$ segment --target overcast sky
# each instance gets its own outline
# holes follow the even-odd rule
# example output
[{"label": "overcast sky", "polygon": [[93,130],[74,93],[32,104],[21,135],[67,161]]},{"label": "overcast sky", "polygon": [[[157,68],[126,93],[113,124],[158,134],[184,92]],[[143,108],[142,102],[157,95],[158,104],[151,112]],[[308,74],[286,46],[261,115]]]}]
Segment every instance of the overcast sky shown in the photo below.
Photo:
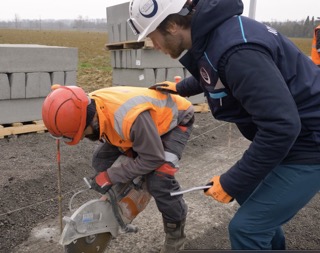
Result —
[{"label": "overcast sky", "polygon": [[[16,16],[20,19],[77,19],[80,15],[84,18],[95,19],[106,18],[106,8],[113,5],[130,1],[128,0],[91,0],[91,1],[75,0],[1,0],[0,7],[0,20],[14,20]],[[260,21],[273,21],[300,20],[305,19],[308,15],[317,17],[320,16],[320,0],[306,0],[302,1],[294,0],[257,0],[256,19]],[[243,0],[245,6],[244,15],[248,16],[250,0]]]}]

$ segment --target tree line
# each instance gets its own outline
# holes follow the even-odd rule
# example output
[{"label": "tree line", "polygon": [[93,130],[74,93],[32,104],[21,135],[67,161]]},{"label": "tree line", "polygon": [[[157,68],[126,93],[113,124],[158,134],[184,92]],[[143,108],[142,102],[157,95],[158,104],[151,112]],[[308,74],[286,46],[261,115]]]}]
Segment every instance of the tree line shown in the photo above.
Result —
[{"label": "tree line", "polygon": [[16,14],[14,20],[6,21],[0,21],[0,28],[17,29],[43,30],[84,30],[89,31],[87,30],[100,31],[107,31],[107,19],[91,19],[85,18],[81,16],[74,20],[63,19],[59,20],[47,19],[31,19],[33,20],[25,19],[20,19]]},{"label": "tree line", "polygon": [[311,18],[308,16],[305,20],[297,21],[293,21],[279,22],[275,21],[271,22],[262,22],[265,24],[276,29],[279,32],[287,36],[287,37],[302,38],[311,38],[313,37],[314,29],[316,26],[320,24],[320,18],[319,16],[316,20],[314,16]]},{"label": "tree line", "polygon": [[[91,19],[85,18],[81,16],[74,20],[54,20],[40,19],[34,20],[20,19],[17,15],[14,20],[8,21],[0,21],[0,28],[20,29],[43,30],[82,30],[103,31],[107,31],[107,19]],[[279,21],[263,22],[263,23],[269,26],[274,28],[281,33],[289,37],[311,38],[313,35],[313,31],[316,26],[320,24],[320,16],[316,20],[315,17],[310,18],[309,16],[304,20],[297,21],[293,21],[277,22]]]}]

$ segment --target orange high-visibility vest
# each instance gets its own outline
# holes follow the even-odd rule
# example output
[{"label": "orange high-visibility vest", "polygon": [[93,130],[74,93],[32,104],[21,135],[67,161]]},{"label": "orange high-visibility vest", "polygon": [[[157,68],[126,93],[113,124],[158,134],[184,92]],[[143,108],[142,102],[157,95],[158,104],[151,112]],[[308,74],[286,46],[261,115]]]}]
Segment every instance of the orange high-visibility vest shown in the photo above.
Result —
[{"label": "orange high-visibility vest", "polygon": [[113,145],[126,150],[132,147],[132,140],[130,140],[130,132],[132,125],[139,114],[145,111],[149,111],[154,122],[158,129],[159,135],[163,135],[178,125],[178,115],[179,111],[187,110],[192,104],[186,99],[180,96],[164,93],[146,88],[136,87],[119,86],[101,89],[90,93],[89,96],[95,100],[99,120],[100,132],[100,137],[111,143]]},{"label": "orange high-visibility vest", "polygon": [[317,65],[320,65],[320,52],[317,51],[316,46],[317,41],[316,38],[316,33],[319,29],[320,31],[320,25],[316,27],[314,31],[313,39],[312,43],[311,56],[312,61]]}]

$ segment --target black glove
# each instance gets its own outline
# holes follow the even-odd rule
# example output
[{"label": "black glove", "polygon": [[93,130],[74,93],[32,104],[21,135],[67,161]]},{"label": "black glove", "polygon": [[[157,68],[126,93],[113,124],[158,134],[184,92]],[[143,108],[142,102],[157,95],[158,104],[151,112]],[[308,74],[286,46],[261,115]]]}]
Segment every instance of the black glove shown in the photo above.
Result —
[{"label": "black glove", "polygon": [[176,89],[176,84],[175,82],[165,81],[161,83],[158,83],[149,87],[149,89],[152,89],[164,92],[167,92],[173,94],[178,94],[178,93]]},{"label": "black glove", "polygon": [[98,173],[92,180],[91,183],[91,188],[102,194],[104,194],[108,192],[111,188],[112,187],[112,183],[109,177],[107,172],[106,171]]}]

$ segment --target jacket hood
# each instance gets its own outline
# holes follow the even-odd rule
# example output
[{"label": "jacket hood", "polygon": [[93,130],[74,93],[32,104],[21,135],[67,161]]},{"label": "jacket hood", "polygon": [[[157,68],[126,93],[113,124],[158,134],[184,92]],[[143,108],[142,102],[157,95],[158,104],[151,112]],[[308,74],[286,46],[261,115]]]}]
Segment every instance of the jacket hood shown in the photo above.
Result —
[{"label": "jacket hood", "polygon": [[201,50],[205,46],[208,35],[217,27],[222,23],[228,19],[236,15],[241,15],[243,12],[243,2],[240,0],[199,0],[196,6],[196,10],[193,17],[191,26],[192,42],[192,49],[193,54],[197,54],[196,52]]}]

